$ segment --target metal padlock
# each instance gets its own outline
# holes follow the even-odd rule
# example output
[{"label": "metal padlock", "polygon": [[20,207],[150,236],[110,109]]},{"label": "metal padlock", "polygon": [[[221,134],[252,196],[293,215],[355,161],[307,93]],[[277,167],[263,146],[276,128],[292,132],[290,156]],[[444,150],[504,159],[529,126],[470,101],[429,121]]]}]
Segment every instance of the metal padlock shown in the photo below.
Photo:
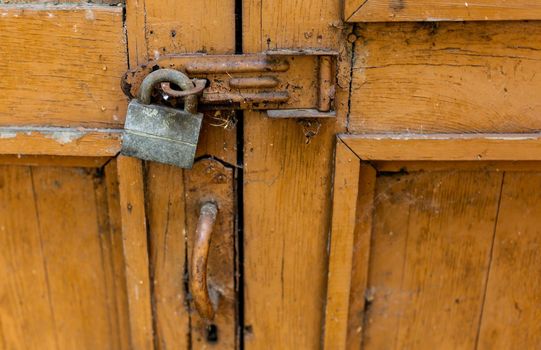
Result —
[{"label": "metal padlock", "polygon": [[184,73],[170,69],[160,69],[149,74],[143,81],[140,87],[139,98],[131,101],[128,106],[121,150],[121,154],[146,160],[175,165],[184,168],[192,168],[203,117],[203,113],[197,113],[197,96],[191,94],[185,98],[184,110],[163,106],[150,104],[152,90],[155,84],[162,82],[170,82],[176,84],[184,91],[194,89],[194,84]]}]

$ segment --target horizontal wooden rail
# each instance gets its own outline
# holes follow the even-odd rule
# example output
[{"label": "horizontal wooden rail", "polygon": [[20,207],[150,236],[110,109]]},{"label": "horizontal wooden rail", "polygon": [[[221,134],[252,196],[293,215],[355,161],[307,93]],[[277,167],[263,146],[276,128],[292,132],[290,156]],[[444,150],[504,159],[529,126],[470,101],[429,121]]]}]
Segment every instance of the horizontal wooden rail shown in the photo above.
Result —
[{"label": "horizontal wooden rail", "polygon": [[361,160],[397,161],[417,160],[432,161],[514,161],[541,161],[541,134],[535,133],[533,134],[374,134],[352,135],[343,134],[338,136]]},{"label": "horizontal wooden rail", "polygon": [[121,129],[96,129],[74,128],[42,127],[4,127],[0,129],[0,154],[35,155],[81,156],[98,157],[117,155],[120,150],[121,142]]}]

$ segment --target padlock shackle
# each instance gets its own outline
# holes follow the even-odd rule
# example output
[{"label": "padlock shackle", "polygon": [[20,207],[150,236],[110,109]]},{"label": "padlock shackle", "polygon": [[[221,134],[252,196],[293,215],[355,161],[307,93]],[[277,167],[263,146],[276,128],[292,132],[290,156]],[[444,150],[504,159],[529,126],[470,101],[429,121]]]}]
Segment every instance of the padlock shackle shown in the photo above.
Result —
[{"label": "padlock shackle", "polygon": [[163,82],[168,82],[173,83],[179,86],[182,91],[194,89],[195,86],[191,79],[188,76],[181,72],[173,69],[158,69],[145,77],[140,86],[139,97],[139,101],[143,104],[151,104],[151,99],[152,91],[155,84]]}]

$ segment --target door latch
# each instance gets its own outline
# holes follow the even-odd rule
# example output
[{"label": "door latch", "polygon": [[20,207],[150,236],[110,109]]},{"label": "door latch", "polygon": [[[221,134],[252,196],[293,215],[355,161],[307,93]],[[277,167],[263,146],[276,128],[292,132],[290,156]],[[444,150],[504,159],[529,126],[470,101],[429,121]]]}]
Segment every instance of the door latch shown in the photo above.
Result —
[{"label": "door latch", "polygon": [[[335,117],[334,101],[337,52],[321,50],[276,50],[258,54],[228,55],[207,55],[203,54],[187,55],[168,55],[147,63],[127,72],[123,78],[122,87],[128,97],[133,98],[147,75],[154,71],[165,68],[181,71],[193,78],[206,79],[206,84],[198,86],[202,90],[199,100],[200,109],[243,109],[266,110],[269,117],[274,118],[330,118]],[[174,105],[177,99],[181,100],[183,95],[179,87],[165,82],[155,98],[167,100]]]}]

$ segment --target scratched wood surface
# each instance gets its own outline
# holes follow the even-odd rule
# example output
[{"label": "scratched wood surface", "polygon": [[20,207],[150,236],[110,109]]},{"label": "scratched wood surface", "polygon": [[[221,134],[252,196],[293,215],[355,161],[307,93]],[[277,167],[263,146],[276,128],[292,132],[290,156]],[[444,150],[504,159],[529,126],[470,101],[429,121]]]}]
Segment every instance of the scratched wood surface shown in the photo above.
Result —
[{"label": "scratched wood surface", "polygon": [[368,285],[365,295],[357,295],[368,300],[363,330],[363,344],[365,349],[399,348],[438,349],[474,348],[485,289],[486,279],[502,181],[502,173],[464,172],[452,171],[404,174],[397,173],[379,177],[376,186],[374,219]]},{"label": "scratched wood surface", "polygon": [[0,64],[0,91],[0,125],[21,125],[28,124],[39,125],[108,127],[123,124],[126,105],[126,99],[121,91],[119,82],[121,77],[127,68],[126,45],[123,29],[122,8],[113,6],[99,5],[69,5],[45,6],[19,4],[15,5],[0,5],[0,50],[2,57]]},{"label": "scratched wood surface", "polygon": [[[353,199],[340,193],[340,186],[335,191],[335,201],[346,201],[350,203],[335,203],[334,208],[343,208],[332,216],[345,226],[335,231],[362,233],[371,224],[370,243],[355,245],[347,234],[336,245],[335,236],[330,246],[329,283],[340,284],[346,281],[350,292],[349,304],[337,304],[334,298],[342,294],[334,292],[336,285],[328,285],[327,308],[337,306],[325,323],[325,348],[372,349],[401,348],[430,349],[446,349],[537,348],[541,342],[539,335],[538,289],[537,269],[539,258],[538,221],[541,199],[536,190],[541,184],[539,163],[501,162],[498,167],[495,162],[451,162],[425,163],[418,167],[399,162],[386,167],[376,163],[377,173],[374,193],[372,179],[361,176],[337,149],[336,180],[359,176],[359,195]],[[346,220],[347,206],[357,205],[356,221]],[[352,254],[352,264],[338,262]],[[361,209],[373,207],[374,213]],[[365,276],[362,271],[368,271],[368,285]],[[366,262],[367,248],[370,256]]]},{"label": "scratched wood surface", "polygon": [[351,96],[351,110],[348,130],[353,133],[378,132],[424,133],[429,132],[527,132],[541,129],[541,104],[537,103],[541,97],[541,76],[537,74],[541,65],[541,45],[531,38],[541,38],[541,25],[537,22],[508,22],[480,23],[469,22],[465,23],[415,23],[371,24],[359,27],[357,31],[358,39],[355,45],[355,55]]},{"label": "scratched wood surface", "polygon": [[[335,132],[342,130],[347,110],[348,66],[350,60],[340,20],[342,7],[338,1],[313,0],[286,0],[272,1],[244,0],[243,5],[243,48],[245,52],[259,52],[269,49],[292,48],[327,48],[341,52],[339,68],[336,109],[339,115],[337,120],[318,122],[308,126],[293,120],[271,120],[263,114],[249,111],[244,113],[244,175],[244,278],[245,296],[244,303],[245,323],[244,336],[246,349],[280,348],[285,349],[311,349],[320,347],[327,275],[327,255],[326,250],[330,221],[330,197],[332,157]],[[314,131],[317,135],[311,138],[304,136]]]},{"label": "scratched wood surface", "polygon": [[335,167],[341,171],[335,172],[333,183],[333,217],[331,227],[327,293],[327,301],[325,307],[325,328],[324,348],[344,348],[346,344],[346,331],[348,327],[349,295],[351,290],[353,253],[352,247],[355,243],[355,232],[357,213],[357,199],[359,195],[359,177],[361,173],[360,162],[356,155],[339,139],[336,145],[336,158]]},{"label": "scratched wood surface", "polygon": [[145,207],[144,185],[142,161],[131,157],[119,156],[116,161],[118,178],[120,218],[125,268],[126,286],[129,314],[130,345],[133,350],[150,350],[155,348],[151,294],[152,290],[150,275]]},{"label": "scratched wood surface", "polygon": [[478,349],[500,349],[509,348],[532,349],[541,347],[541,331],[540,327],[541,311],[539,307],[541,293],[539,276],[541,272],[540,236],[541,198],[539,191],[541,184],[541,172],[506,172],[501,197],[500,208],[493,245],[492,260],[480,329]]},{"label": "scratched wood surface", "polygon": [[2,165],[0,171],[0,268],[3,277],[0,283],[0,349],[128,349],[127,314],[122,305],[127,301],[121,279],[114,278],[120,266],[114,264],[123,253],[114,242],[116,234],[109,223],[106,178],[94,169],[70,168],[43,166],[38,167]]},{"label": "scratched wood surface", "polygon": [[344,19],[350,22],[377,22],[400,21],[485,21],[518,20],[541,20],[541,4],[536,0],[476,0],[472,1],[450,0],[344,0]]}]

